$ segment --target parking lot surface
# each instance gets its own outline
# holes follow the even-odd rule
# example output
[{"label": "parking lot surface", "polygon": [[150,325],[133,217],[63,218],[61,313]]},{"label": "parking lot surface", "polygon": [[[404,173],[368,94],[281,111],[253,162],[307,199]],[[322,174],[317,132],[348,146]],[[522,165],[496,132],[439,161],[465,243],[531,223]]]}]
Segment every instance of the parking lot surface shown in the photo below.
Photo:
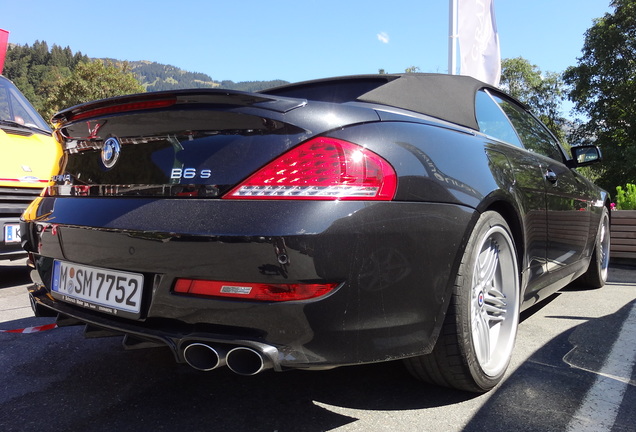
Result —
[{"label": "parking lot surface", "polygon": [[[525,313],[520,324],[513,362],[504,382],[487,395],[474,395],[414,382],[399,362],[357,366],[319,372],[266,372],[253,377],[238,376],[225,369],[204,373],[176,363],[169,352],[163,349],[124,351],[120,338],[84,339],[81,326],[36,330],[54,322],[53,318],[34,318],[25,292],[30,280],[23,262],[0,263],[0,331],[0,385],[0,431],[11,431],[202,430],[211,431],[509,431],[636,431],[636,374],[634,365],[636,354],[636,266],[612,264],[609,284],[601,290],[579,290],[575,285],[563,290],[538,309]],[[6,332],[26,329],[26,333]]]}]

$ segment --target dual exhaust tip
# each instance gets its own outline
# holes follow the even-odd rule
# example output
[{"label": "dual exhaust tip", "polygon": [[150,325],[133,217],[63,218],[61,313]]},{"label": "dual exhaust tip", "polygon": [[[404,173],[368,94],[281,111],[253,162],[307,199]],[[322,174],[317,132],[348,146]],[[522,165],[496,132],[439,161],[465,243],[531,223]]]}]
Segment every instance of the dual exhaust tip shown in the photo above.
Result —
[{"label": "dual exhaust tip", "polygon": [[183,355],[186,363],[195,369],[203,371],[210,371],[220,367],[226,366],[235,373],[241,375],[250,376],[255,375],[273,366],[271,359],[266,355],[252,348],[240,346],[230,349],[229,351],[222,347],[214,347],[204,343],[196,342],[188,345],[184,348]]}]

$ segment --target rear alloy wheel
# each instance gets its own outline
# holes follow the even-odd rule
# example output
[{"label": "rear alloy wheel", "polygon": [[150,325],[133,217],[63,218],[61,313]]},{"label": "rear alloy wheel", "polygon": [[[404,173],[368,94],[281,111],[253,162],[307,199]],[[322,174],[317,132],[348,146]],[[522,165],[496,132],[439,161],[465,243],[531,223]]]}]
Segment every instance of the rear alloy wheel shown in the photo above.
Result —
[{"label": "rear alloy wheel", "polygon": [[588,269],[578,280],[576,283],[585,288],[600,288],[604,286],[607,280],[609,267],[610,253],[610,225],[609,212],[604,206],[601,218],[601,222],[597,233],[595,246],[592,255]]},{"label": "rear alloy wheel", "polygon": [[439,338],[431,354],[405,359],[408,370],[416,377],[435,384],[473,392],[484,392],[490,390],[502,380],[511,358],[519,320],[519,273],[515,245],[507,222],[497,212],[489,211],[482,214],[471,235],[465,250],[456,279],[452,299]]}]

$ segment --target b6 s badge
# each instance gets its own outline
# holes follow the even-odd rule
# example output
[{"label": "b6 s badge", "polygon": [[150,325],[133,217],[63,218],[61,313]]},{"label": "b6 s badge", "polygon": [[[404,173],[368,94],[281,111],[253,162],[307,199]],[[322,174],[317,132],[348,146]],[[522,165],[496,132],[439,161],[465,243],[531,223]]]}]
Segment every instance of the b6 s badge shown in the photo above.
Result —
[{"label": "b6 s badge", "polygon": [[211,177],[211,169],[204,169],[198,170],[194,168],[172,168],[170,179],[207,179]]}]

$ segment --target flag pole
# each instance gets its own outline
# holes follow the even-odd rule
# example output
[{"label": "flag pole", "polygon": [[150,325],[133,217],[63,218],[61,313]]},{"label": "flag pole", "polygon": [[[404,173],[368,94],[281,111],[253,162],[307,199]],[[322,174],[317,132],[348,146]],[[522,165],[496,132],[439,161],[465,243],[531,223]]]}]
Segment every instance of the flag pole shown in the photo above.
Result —
[{"label": "flag pole", "polygon": [[457,75],[457,66],[456,61],[457,55],[456,51],[457,43],[457,0],[449,0],[449,32],[448,65],[448,73],[452,75]]}]

